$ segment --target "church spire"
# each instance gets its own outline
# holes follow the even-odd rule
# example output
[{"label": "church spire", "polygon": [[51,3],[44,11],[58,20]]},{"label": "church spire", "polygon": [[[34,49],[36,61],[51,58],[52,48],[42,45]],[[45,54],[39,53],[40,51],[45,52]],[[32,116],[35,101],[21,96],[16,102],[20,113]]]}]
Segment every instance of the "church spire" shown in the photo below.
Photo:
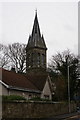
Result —
[{"label": "church spire", "polygon": [[33,36],[36,34],[38,34],[40,38],[40,30],[38,20],[37,14],[37,10],[36,10],[34,22],[32,33],[32,37]]},{"label": "church spire", "polygon": [[27,48],[33,47],[37,47],[47,49],[46,46],[45,42],[43,38],[43,36],[41,36],[39,24],[37,15],[37,11],[36,9],[34,22],[33,26],[32,33],[29,37],[28,44],[27,43]]},{"label": "church spire", "polygon": [[44,70],[46,70],[46,50],[47,50],[43,35],[41,35],[40,30],[39,23],[38,22],[37,11],[35,12],[35,16],[32,32],[30,36],[29,35],[28,43],[26,49],[26,65],[27,71],[30,70],[34,69],[35,70],[41,69],[41,71]]}]

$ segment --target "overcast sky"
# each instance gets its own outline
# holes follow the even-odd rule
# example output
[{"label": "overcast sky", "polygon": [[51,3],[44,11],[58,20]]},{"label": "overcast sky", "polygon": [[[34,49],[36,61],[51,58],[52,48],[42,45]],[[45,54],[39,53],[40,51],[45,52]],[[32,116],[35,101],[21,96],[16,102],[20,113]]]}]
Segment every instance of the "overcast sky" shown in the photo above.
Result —
[{"label": "overcast sky", "polygon": [[41,33],[43,33],[44,37],[48,50],[47,52],[48,56],[48,62],[52,55],[53,55],[57,53],[57,51],[61,52],[67,49],[70,49],[73,53],[77,54],[78,48],[78,3],[76,2],[38,2],[39,3],[33,2],[35,3],[31,2],[5,2],[0,4],[0,19],[1,17],[0,24],[0,43],[5,44],[9,44],[16,42],[27,44],[28,40],[29,34],[31,34],[34,20],[35,15],[35,11],[37,8],[38,18],[39,24]]}]

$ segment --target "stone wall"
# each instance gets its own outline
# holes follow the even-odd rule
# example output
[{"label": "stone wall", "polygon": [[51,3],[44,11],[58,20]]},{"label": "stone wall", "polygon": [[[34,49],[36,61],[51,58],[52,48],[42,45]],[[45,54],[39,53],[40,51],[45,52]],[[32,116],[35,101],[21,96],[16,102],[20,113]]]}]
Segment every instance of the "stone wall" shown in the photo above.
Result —
[{"label": "stone wall", "polygon": [[[3,117],[1,118],[49,118],[54,116],[58,114],[58,115],[66,113],[68,113],[68,104],[66,103],[57,103],[47,102],[49,103],[43,102],[25,102],[21,101],[23,102],[4,102],[2,105],[2,115]],[[71,104],[71,111],[74,111],[76,107],[75,104]]]}]

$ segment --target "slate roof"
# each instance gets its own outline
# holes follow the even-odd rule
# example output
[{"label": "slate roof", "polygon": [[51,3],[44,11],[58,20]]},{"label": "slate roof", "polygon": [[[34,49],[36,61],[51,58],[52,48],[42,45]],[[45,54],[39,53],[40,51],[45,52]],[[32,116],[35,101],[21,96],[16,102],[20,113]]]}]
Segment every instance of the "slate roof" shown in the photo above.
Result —
[{"label": "slate roof", "polygon": [[31,75],[27,75],[28,80],[32,81],[30,82],[32,83],[34,83],[32,84],[36,86],[38,90],[42,91],[44,87],[46,80],[48,76],[47,74],[35,74],[37,75],[33,74]]},{"label": "slate roof", "polygon": [[29,37],[27,46],[26,50],[27,49],[35,47],[46,49],[47,49],[44,39],[43,35],[41,35],[39,25],[37,16],[37,12],[36,12],[33,26],[32,33]]},{"label": "slate roof", "polygon": [[43,75],[39,74],[38,75],[34,74],[31,74],[27,75],[26,73],[26,75],[18,73],[12,72],[14,71],[9,71],[2,68],[0,68],[0,73],[2,72],[2,77],[1,74],[0,75],[0,80],[3,80],[1,81],[8,85],[17,88],[15,87],[19,88],[31,90],[38,91],[42,91],[44,87],[46,80],[48,76],[47,75]]}]

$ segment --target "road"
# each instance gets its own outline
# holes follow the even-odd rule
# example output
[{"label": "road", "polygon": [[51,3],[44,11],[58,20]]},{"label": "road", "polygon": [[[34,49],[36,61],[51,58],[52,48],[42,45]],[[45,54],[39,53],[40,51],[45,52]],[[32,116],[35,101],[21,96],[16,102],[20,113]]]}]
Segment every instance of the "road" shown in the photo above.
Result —
[{"label": "road", "polygon": [[[59,115],[59,116],[56,116],[53,118],[52,119],[48,119],[48,120],[80,120],[80,113],[78,113],[76,112],[76,113],[64,114],[64,115]],[[47,120],[47,119],[46,120]]]},{"label": "road", "polygon": [[76,115],[69,118],[65,119],[62,120],[80,120],[80,115]]},{"label": "road", "polygon": [[56,116],[53,118],[54,117],[50,118],[13,118],[15,119],[11,118],[9,119],[7,118],[8,119],[5,118],[0,120],[80,120],[80,113],[76,113],[78,112],[74,113],[67,114]]}]

